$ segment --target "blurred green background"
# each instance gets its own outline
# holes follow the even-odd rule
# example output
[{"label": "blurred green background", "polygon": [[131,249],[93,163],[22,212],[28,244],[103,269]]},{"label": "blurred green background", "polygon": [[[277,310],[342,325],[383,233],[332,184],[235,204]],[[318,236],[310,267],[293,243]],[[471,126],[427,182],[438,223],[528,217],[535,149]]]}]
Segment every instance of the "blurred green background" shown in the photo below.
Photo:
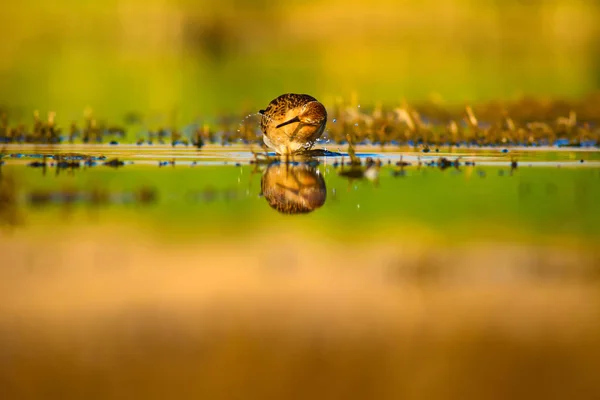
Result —
[{"label": "blurred green background", "polygon": [[81,119],[85,106],[91,106],[99,117],[118,119],[131,110],[155,117],[177,111],[178,119],[187,120],[225,113],[255,110],[283,92],[308,92],[327,102],[356,93],[361,102],[396,102],[404,98],[410,101],[433,99],[452,103],[513,98],[524,94],[573,98],[600,88],[600,3],[577,0],[328,0],[291,0],[279,2],[264,0],[61,0],[50,2],[22,0],[0,4],[0,106],[28,119],[33,109],[58,111],[58,119]]}]

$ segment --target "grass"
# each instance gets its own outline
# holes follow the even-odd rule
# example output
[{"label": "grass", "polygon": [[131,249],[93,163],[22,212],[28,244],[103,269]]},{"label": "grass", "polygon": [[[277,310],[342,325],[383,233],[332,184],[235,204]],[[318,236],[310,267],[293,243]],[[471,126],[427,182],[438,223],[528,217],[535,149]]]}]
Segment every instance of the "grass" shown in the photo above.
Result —
[{"label": "grass", "polygon": [[[422,147],[426,149],[459,146],[545,146],[598,147],[600,140],[598,93],[592,93],[577,100],[549,99],[525,97],[515,101],[494,101],[460,107],[441,104],[437,101],[429,101],[410,105],[405,101],[400,104],[360,103],[353,97],[328,104],[328,122],[322,141],[343,145],[349,136],[353,142],[380,145],[383,151],[387,145]],[[214,116],[211,123],[197,119],[182,121],[176,110],[161,118],[148,117],[136,112],[129,112],[124,121],[109,121],[98,119],[91,108],[87,109],[83,123],[73,119],[66,124],[58,119],[55,112],[49,112],[47,118],[34,111],[31,125],[23,120],[23,116],[0,108],[0,143],[26,143],[47,144],[72,143],[122,143],[153,144],[192,145],[199,148],[208,143],[220,143],[224,145],[241,142],[262,146],[262,134],[259,123],[258,106],[244,115],[226,114]]]}]

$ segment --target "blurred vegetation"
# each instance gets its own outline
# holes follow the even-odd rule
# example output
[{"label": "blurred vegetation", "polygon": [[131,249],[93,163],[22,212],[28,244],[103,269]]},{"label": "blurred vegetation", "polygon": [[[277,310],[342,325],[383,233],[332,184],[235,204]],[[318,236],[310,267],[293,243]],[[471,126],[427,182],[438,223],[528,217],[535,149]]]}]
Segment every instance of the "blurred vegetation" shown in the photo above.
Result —
[{"label": "blurred vegetation", "polygon": [[476,2],[465,0],[374,0],[367,2],[356,0],[294,0],[278,3],[262,0],[222,0],[218,2],[182,0],[108,0],[43,2],[25,0],[0,4],[0,107],[29,120],[32,110],[55,111],[66,120],[80,119],[86,106],[92,107],[100,117],[115,120],[132,111],[145,113],[147,123],[170,118],[185,121],[260,107],[282,92],[307,92],[330,104],[356,90],[362,101],[396,103],[403,97],[412,102],[433,99],[452,103],[515,98],[523,94],[575,98],[600,88],[600,57],[597,51],[600,41],[600,4],[581,0],[487,0]]},{"label": "blurred vegetation", "polygon": [[[343,144],[350,140],[355,143],[379,145],[384,152],[388,145],[421,147],[426,153],[430,148],[469,146],[547,146],[596,147],[600,145],[600,91],[575,101],[547,100],[526,97],[516,101],[493,101],[465,107],[447,106],[436,101],[429,101],[412,106],[405,101],[398,105],[383,107],[380,101],[374,104],[359,104],[355,95],[344,101],[340,99],[329,106],[328,116],[329,120],[323,136],[316,141],[320,144]],[[12,112],[0,110],[0,143],[31,143],[44,144],[73,143],[108,143],[165,144],[191,146],[201,149],[207,143],[226,145],[240,142],[264,146],[259,121],[260,115],[255,113],[244,117],[241,113],[215,116],[212,124],[199,119],[181,124],[174,115],[165,121],[148,121],[142,114],[128,113],[122,123],[97,119],[91,109],[87,109],[83,123],[73,120],[68,124],[56,122],[56,113],[50,111],[44,119],[36,109],[30,122],[20,121]]]}]

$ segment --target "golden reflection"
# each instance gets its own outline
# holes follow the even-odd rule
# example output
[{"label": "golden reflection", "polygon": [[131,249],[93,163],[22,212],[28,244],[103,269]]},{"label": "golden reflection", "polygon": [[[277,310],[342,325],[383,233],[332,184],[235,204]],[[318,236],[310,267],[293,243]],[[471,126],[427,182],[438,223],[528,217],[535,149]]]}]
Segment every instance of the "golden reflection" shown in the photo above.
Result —
[{"label": "golden reflection", "polygon": [[262,193],[270,206],[281,213],[290,214],[308,213],[313,211],[320,207],[325,203],[326,197],[326,185],[323,177],[316,168],[305,164],[297,165],[293,165],[284,163],[270,165],[263,174],[261,181],[261,185]]}]

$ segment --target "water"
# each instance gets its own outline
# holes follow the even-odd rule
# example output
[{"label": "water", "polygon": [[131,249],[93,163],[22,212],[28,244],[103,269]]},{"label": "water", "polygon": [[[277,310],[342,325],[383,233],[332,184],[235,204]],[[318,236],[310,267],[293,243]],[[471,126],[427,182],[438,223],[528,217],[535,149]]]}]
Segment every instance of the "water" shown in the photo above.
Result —
[{"label": "water", "polygon": [[[215,163],[248,162],[253,159],[253,152],[260,152],[258,145],[230,145],[226,146],[216,145],[208,145],[199,150],[193,146],[158,144],[151,145],[121,144],[117,146],[106,144],[63,144],[54,146],[48,145],[24,144],[17,145],[9,144],[3,146],[2,150],[6,155],[4,160],[14,165],[26,164],[34,160],[38,160],[44,155],[79,155],[82,161],[86,156],[112,158],[118,158],[138,164],[157,164],[153,161],[169,161],[176,158],[183,165],[188,165],[195,161],[197,165],[211,165]],[[498,148],[454,148],[450,151],[439,149],[425,153],[410,147],[387,147],[382,150],[380,146],[358,146],[357,156],[361,158],[372,157],[380,159],[384,162],[398,160],[401,155],[405,161],[416,162],[420,159],[424,162],[444,157],[453,158],[460,157],[461,162],[469,161],[498,166],[509,164],[513,158],[520,162],[531,162],[532,166],[553,165],[573,166],[577,163],[582,167],[597,167],[600,160],[600,151],[595,148],[584,148],[573,151],[569,149],[553,147],[532,147],[514,148],[508,153]],[[347,155],[345,145],[334,144],[336,151]]]},{"label": "water", "polygon": [[[16,204],[28,229],[35,229],[38,220],[60,219],[65,211],[72,214],[71,224],[87,224],[86,217],[77,213],[78,208],[101,208],[101,221],[132,224],[142,221],[153,223],[164,218],[162,231],[194,231],[195,224],[201,224],[204,230],[235,230],[238,225],[264,226],[269,219],[292,218],[292,214],[305,214],[296,221],[301,230],[309,230],[314,221],[326,222],[325,228],[335,232],[337,226],[384,227],[409,220],[414,224],[435,229],[454,229],[456,237],[469,238],[469,226],[479,229],[490,223],[497,228],[489,232],[490,237],[515,228],[527,235],[547,235],[549,226],[560,226],[563,231],[580,238],[600,233],[600,218],[592,207],[595,198],[599,198],[600,157],[598,151],[588,150],[575,152],[552,149],[513,148],[509,155],[498,149],[459,149],[452,152],[422,153],[413,149],[383,149],[373,146],[359,146],[356,152],[363,165],[357,168],[349,166],[350,158],[340,145],[339,153],[326,152],[309,162],[302,160],[289,164],[265,165],[265,155],[256,160],[253,148],[242,145],[221,146],[208,145],[199,150],[191,146],[79,145],[42,146],[36,145],[7,145],[3,176],[16,178]],[[551,184],[558,188],[552,196],[542,189]],[[525,195],[519,190],[524,184],[535,188]],[[324,194],[335,193],[334,201]]]},{"label": "water", "polygon": [[[110,398],[152,397],[156,393],[174,393],[181,398],[215,398],[217,393],[231,393],[232,382],[240,395],[258,390],[261,398],[289,398],[310,383],[316,390],[305,397],[318,398],[324,381],[337,387],[336,398],[347,398],[348,375],[366,387],[393,389],[393,398],[403,397],[407,386],[420,395],[422,387],[413,383],[415,376],[430,387],[431,370],[435,371],[443,395],[458,372],[470,378],[463,388],[466,394],[480,381],[482,394],[500,380],[521,389],[524,375],[537,394],[548,388],[547,374],[564,377],[571,386],[595,387],[600,349],[600,328],[593,317],[599,313],[597,246],[600,235],[598,152],[512,149],[509,156],[498,149],[463,149],[450,153],[359,146],[355,149],[362,166],[351,166],[346,146],[337,149],[343,155],[318,157],[315,162],[257,164],[250,148],[244,145],[192,147],[150,146],[61,145],[56,147],[6,146],[0,174],[0,355],[0,376],[12,398],[25,398],[24,393],[59,393],[58,397],[94,397],[100,390]],[[57,162],[75,162],[58,169]],[[42,154],[63,156],[44,160]],[[369,390],[363,398],[379,397]],[[452,354],[452,366],[442,361]]]}]

